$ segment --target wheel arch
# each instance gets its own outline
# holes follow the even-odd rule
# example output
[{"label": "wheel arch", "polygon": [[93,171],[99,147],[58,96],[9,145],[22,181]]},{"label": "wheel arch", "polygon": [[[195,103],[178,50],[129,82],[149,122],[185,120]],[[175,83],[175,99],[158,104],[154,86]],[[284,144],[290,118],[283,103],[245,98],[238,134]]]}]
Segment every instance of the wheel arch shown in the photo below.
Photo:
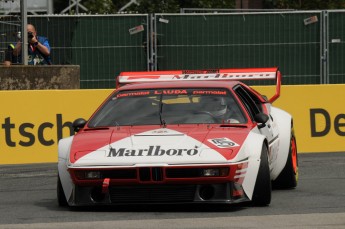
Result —
[{"label": "wheel arch", "polygon": [[58,175],[60,179],[62,188],[67,200],[67,201],[71,198],[73,189],[73,184],[72,180],[68,171],[68,167],[70,151],[74,136],[71,136],[60,140],[58,146]]},{"label": "wheel arch", "polygon": [[257,128],[256,128],[251,131],[246,140],[244,143],[242,158],[240,159],[247,158],[248,162],[247,172],[242,185],[244,190],[246,194],[250,200],[252,199],[256,181],[258,174],[260,165],[262,148],[264,144],[268,150],[268,142],[266,138],[261,134]]},{"label": "wheel arch", "polygon": [[279,175],[284,168],[287,161],[289,152],[290,144],[290,140],[293,128],[293,120],[292,116],[288,113],[278,108],[272,107],[271,113],[275,121],[278,128],[279,134],[279,148],[278,152],[277,157],[272,166],[271,177],[272,180],[275,180]]},{"label": "wheel arch", "polygon": [[59,140],[58,147],[58,159],[68,160],[69,158],[70,149],[73,141],[74,136],[69,136],[71,137],[64,138]]}]

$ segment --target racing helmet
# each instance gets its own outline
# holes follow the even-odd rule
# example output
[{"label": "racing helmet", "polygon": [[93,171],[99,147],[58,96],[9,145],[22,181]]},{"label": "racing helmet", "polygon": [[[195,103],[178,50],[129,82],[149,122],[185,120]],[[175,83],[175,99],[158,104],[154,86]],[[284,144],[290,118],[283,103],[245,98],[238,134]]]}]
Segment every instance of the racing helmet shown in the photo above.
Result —
[{"label": "racing helmet", "polygon": [[225,98],[222,96],[210,96],[206,95],[208,96],[203,96],[200,98],[200,102],[202,107],[201,109],[204,111],[211,113],[214,117],[221,117],[226,114],[227,110],[227,104]]}]

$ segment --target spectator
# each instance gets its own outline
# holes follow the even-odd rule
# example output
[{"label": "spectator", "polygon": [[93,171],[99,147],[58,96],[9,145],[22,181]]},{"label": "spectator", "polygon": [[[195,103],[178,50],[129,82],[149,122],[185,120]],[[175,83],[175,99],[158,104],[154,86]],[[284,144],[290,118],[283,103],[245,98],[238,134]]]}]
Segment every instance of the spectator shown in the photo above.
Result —
[{"label": "spectator", "polygon": [[[50,47],[49,42],[47,38],[42,36],[38,36],[35,28],[32,24],[28,24],[27,26],[28,38],[28,64],[31,65],[49,65],[53,63],[51,63],[50,52]],[[20,56],[21,54],[22,43],[20,40],[16,45],[13,51],[13,55],[16,56]]]}]

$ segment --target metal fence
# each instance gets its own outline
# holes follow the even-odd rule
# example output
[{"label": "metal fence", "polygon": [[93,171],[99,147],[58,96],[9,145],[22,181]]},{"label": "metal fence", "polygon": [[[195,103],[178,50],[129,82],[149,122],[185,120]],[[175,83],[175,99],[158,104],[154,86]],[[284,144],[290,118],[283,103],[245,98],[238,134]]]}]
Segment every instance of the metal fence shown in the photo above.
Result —
[{"label": "metal fence", "polygon": [[[148,68],[147,63],[146,47],[147,33],[144,27],[148,21],[148,15],[127,15],[123,16],[115,15],[109,16],[85,16],[75,17],[65,16],[29,17],[28,21],[36,26],[39,30],[39,34],[48,34],[50,42],[52,46],[52,61],[56,64],[76,64],[80,65],[81,73],[81,88],[113,88],[115,85],[115,77],[120,71],[145,70]],[[139,27],[138,29],[132,29]]]},{"label": "metal fence", "polygon": [[[113,88],[115,85],[115,78],[121,71],[144,70],[148,69],[148,33],[147,31],[148,15],[126,15],[76,16],[51,15],[47,16],[28,16],[28,23],[35,25],[38,35],[47,36],[51,47],[51,55],[53,64],[65,65],[72,64],[80,65],[81,77],[81,88]],[[20,22],[17,17],[3,17],[0,21],[0,30],[3,35],[0,41],[0,49],[3,54],[8,44],[17,42],[17,32],[20,31]]]},{"label": "metal fence", "polygon": [[325,48],[325,59],[324,61],[326,65],[324,75],[326,79],[326,83],[345,83],[345,63],[344,65],[345,57],[345,11],[330,11],[324,13],[325,21],[325,34],[324,38]]},{"label": "metal fence", "polygon": [[[157,69],[181,69],[190,68],[194,69],[205,68],[229,68],[279,66],[284,75],[284,83],[293,84],[320,83],[320,54],[321,50],[320,35],[320,26],[316,23],[304,25],[304,19],[314,16],[321,18],[320,12],[315,12],[281,13],[250,13],[222,14],[218,15],[210,14],[199,15],[195,14],[183,15],[176,14],[166,15],[156,15],[157,51]],[[163,17],[168,23],[161,22]]]},{"label": "metal fence", "polygon": [[[345,66],[342,62],[345,56],[344,39],[345,41],[344,19],[345,11],[287,11],[285,12],[267,12],[200,14],[113,15],[90,15],[68,16],[57,15],[33,16],[28,16],[28,22],[34,24],[40,34],[48,37],[52,48],[52,59],[54,64],[78,64],[81,68],[81,88],[113,88],[115,83],[115,77],[122,71],[191,69],[238,68],[247,67],[267,67],[278,66],[284,75],[283,84],[309,84],[332,83],[345,83]],[[0,37],[0,51],[4,50],[9,42],[16,42],[15,37],[16,31],[20,31],[18,18],[12,17],[12,21],[1,17],[0,22],[0,34],[7,34]]]}]

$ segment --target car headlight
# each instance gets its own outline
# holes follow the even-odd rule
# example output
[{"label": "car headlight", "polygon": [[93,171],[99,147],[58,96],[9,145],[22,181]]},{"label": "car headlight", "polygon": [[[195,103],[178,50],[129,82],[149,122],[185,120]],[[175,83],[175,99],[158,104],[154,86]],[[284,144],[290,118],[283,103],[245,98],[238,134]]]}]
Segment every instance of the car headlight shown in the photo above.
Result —
[{"label": "car headlight", "polygon": [[100,179],[101,177],[101,172],[99,171],[89,171],[81,170],[78,170],[74,171],[74,173],[77,179],[81,180],[94,179]]},{"label": "car headlight", "polygon": [[86,171],[85,174],[85,179],[100,179],[101,177],[101,172],[97,171]]},{"label": "car headlight", "polygon": [[203,169],[202,171],[202,175],[205,177],[221,177],[228,176],[229,172],[229,168],[206,168],[208,169]]}]

